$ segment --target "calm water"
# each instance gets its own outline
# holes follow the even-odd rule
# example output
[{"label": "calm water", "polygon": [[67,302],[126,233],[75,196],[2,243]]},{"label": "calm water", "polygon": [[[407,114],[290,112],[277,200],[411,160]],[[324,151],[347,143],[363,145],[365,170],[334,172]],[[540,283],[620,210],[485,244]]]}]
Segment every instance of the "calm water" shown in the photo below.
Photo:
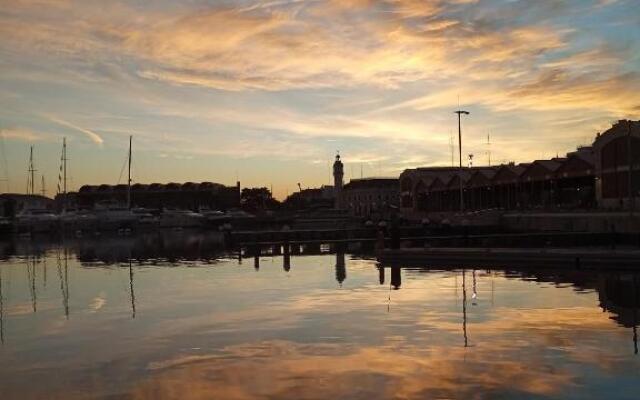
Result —
[{"label": "calm water", "polygon": [[5,261],[0,261],[2,341],[0,348],[0,399],[73,399],[78,398],[121,399],[295,399],[550,398],[637,399],[640,395],[640,362],[635,343],[640,276],[627,273],[516,273],[503,270],[475,270],[379,269],[375,261],[342,253],[310,255],[266,255],[239,260],[237,254],[218,253],[213,239],[179,233],[172,237],[83,240],[64,245],[17,243],[4,245]]}]

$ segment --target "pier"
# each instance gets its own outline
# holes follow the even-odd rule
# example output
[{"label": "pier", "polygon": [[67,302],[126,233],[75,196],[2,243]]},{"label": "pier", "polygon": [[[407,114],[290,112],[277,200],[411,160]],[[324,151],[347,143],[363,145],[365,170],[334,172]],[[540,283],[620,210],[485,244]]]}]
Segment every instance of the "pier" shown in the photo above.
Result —
[{"label": "pier", "polygon": [[598,269],[613,270],[640,269],[640,249],[626,249],[614,250],[610,249],[554,248],[460,248],[420,248],[386,249],[378,255],[378,261],[385,266],[405,266],[462,267],[468,266],[477,268],[488,267],[522,268],[559,269]]}]

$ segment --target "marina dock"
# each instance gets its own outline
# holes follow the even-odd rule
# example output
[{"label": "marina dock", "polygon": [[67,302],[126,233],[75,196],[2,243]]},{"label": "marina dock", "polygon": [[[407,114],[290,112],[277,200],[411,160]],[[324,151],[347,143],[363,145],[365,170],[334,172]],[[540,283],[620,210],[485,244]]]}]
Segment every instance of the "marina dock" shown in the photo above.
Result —
[{"label": "marina dock", "polygon": [[464,266],[481,267],[498,267],[502,265],[510,267],[529,267],[559,269],[640,269],[640,249],[554,248],[457,248],[419,248],[385,249],[378,254],[378,261],[385,266],[414,266],[460,267]]}]

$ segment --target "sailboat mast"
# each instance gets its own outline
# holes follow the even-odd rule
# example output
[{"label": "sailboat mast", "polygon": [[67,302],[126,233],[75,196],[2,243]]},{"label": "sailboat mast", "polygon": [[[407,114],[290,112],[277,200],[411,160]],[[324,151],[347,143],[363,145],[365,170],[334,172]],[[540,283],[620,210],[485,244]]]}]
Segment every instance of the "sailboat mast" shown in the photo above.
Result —
[{"label": "sailboat mast", "polygon": [[67,203],[67,167],[66,144],[66,137],[63,137],[62,159],[63,173],[63,211],[66,211]]},{"label": "sailboat mast", "polygon": [[131,206],[131,174],[132,152],[132,137],[130,134],[129,146],[128,167],[128,177],[127,198],[127,205],[130,210]]},{"label": "sailboat mast", "polygon": [[31,195],[35,194],[35,179],[34,175],[35,171],[33,161],[33,146],[30,146],[29,170],[28,181],[27,190],[27,194],[31,194]]},{"label": "sailboat mast", "polygon": [[41,195],[44,197],[46,197],[45,180],[44,175],[41,175]]},{"label": "sailboat mast", "polygon": [[66,204],[67,184],[67,166],[66,145],[66,137],[63,137],[63,193],[65,196],[65,202]]}]

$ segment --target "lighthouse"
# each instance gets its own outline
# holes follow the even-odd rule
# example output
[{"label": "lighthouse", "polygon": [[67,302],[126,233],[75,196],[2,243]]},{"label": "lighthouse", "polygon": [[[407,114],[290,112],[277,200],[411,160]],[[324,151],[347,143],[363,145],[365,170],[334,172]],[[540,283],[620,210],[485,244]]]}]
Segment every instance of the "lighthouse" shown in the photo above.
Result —
[{"label": "lighthouse", "polygon": [[343,208],[343,198],[342,194],[343,184],[343,179],[344,175],[343,164],[340,159],[340,155],[337,153],[333,167],[334,186],[335,204],[335,208],[339,209]]}]

